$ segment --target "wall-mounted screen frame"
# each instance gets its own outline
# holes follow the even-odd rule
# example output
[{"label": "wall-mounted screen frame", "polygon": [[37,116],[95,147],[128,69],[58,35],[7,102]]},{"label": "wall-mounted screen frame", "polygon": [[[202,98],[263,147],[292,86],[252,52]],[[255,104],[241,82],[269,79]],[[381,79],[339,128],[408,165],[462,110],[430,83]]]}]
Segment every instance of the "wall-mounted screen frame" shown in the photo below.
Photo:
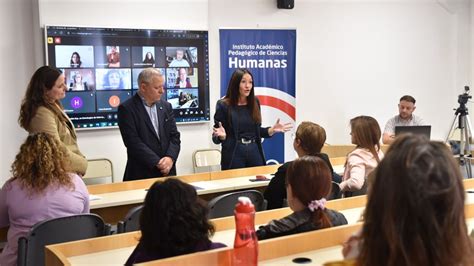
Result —
[{"label": "wall-mounted screen frame", "polygon": [[209,87],[208,31],[191,30],[138,29],[61,26],[49,26],[45,26],[46,64],[59,69],[64,73],[68,90],[62,102],[65,111],[71,119],[77,129],[88,129],[117,127],[117,108],[119,104],[136,94],[138,90],[137,77],[142,70],[147,67],[153,67],[159,70],[165,76],[165,92],[162,97],[171,103],[177,123],[187,123],[206,122],[210,120]]}]

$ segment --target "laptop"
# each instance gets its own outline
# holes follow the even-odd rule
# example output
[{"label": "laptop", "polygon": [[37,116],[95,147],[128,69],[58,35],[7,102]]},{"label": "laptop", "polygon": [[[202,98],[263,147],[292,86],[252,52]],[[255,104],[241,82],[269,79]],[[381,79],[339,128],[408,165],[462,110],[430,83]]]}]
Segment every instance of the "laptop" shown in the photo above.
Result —
[{"label": "laptop", "polygon": [[395,129],[395,135],[397,136],[401,134],[408,133],[416,134],[419,135],[423,135],[430,139],[431,127],[431,125],[423,125],[421,126],[396,126]]}]

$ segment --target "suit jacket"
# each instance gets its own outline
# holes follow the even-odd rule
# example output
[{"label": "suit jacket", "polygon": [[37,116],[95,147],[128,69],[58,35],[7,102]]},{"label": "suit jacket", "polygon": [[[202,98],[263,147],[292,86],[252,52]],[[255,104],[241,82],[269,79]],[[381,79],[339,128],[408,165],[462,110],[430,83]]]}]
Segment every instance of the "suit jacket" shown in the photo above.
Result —
[{"label": "suit jacket", "polygon": [[118,109],[118,122],[123,141],[127,149],[127,154],[128,158],[123,180],[133,180],[163,176],[156,166],[161,158],[167,156],[172,158],[174,163],[169,175],[176,175],[176,163],[180,150],[180,133],[178,132],[171,104],[163,100],[158,101],[155,105],[157,109],[159,128],[159,139],[157,136],[148,114],[138,93],[120,105]]},{"label": "suit jacket", "polygon": [[[221,169],[225,170],[230,168],[233,158],[234,158],[237,145],[239,128],[237,126],[239,125],[238,120],[239,118],[235,112],[221,99],[217,101],[216,108],[216,112],[214,116],[215,123],[214,127],[218,126],[218,122],[221,122],[226,132],[226,138],[223,142],[217,137],[213,136],[213,142],[216,144],[222,143],[221,160]],[[270,136],[268,133],[268,127],[262,128],[260,123],[255,123],[256,144],[258,145],[259,153],[262,158],[262,162],[266,162],[261,142],[261,138],[269,138]],[[258,108],[260,108],[260,105],[257,99]]]},{"label": "suit jacket", "polygon": [[83,175],[86,173],[88,163],[86,158],[80,151],[78,147],[76,134],[72,123],[67,116],[63,114],[67,121],[67,123],[62,122],[58,116],[52,111],[44,106],[40,106],[31,121],[30,126],[27,130],[30,133],[35,133],[42,132],[50,134],[60,140],[61,144],[69,158],[71,171]]}]

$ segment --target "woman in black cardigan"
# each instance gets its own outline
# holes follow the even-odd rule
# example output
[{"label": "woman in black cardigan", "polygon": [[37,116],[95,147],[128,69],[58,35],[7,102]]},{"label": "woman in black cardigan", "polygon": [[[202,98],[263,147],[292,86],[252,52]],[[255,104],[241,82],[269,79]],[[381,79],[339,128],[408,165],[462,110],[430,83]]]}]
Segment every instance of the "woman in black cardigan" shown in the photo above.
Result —
[{"label": "woman in black cardigan", "polygon": [[278,119],[276,123],[271,127],[261,127],[262,121],[259,100],[255,97],[254,90],[253,77],[249,70],[243,69],[237,69],[233,74],[229,82],[226,96],[218,101],[216,107],[216,112],[214,116],[215,123],[213,131],[213,142],[217,144],[222,143],[221,169],[223,170],[265,165],[266,163],[261,142],[261,138],[269,138],[274,134],[280,132],[286,132],[292,128],[291,123],[281,124]]}]

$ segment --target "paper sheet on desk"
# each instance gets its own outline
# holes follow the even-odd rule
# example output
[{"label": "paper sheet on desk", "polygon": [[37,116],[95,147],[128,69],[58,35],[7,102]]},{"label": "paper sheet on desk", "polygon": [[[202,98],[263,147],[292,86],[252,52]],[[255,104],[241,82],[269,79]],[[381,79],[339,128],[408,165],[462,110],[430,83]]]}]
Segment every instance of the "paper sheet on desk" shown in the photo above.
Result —
[{"label": "paper sheet on desk", "polygon": [[89,195],[89,201],[92,201],[102,199],[102,197],[96,195],[90,194]]},{"label": "paper sheet on desk", "polygon": [[189,183],[189,184],[195,187],[196,190],[208,189],[212,189],[221,187],[223,185],[215,184],[211,183],[213,182],[205,181],[197,181],[199,182],[195,182]]}]

